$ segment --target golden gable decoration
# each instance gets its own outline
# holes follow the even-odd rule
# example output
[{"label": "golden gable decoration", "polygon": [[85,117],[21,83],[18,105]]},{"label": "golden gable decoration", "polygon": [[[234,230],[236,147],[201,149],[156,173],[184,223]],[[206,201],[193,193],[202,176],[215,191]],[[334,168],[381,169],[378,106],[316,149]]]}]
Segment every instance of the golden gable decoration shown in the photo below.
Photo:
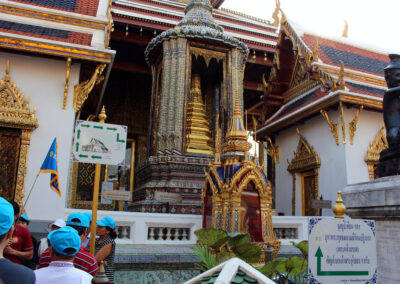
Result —
[{"label": "golden gable decoration", "polygon": [[300,133],[299,129],[296,129],[297,133],[299,136],[299,140],[296,152],[294,157],[288,166],[287,170],[291,172],[300,171],[306,171],[315,168],[319,168],[321,163],[317,153],[312,146],[311,148],[308,143],[304,137]]},{"label": "golden gable decoration", "polygon": [[17,87],[16,83],[11,80],[10,75],[10,64],[8,60],[6,64],[5,76],[0,81],[0,127],[19,129],[21,130],[21,140],[19,152],[17,174],[16,180],[14,201],[22,205],[22,201],[24,194],[24,181],[26,173],[27,163],[27,159],[30,143],[31,132],[38,127],[38,122],[35,117],[36,105],[34,107],[32,112],[30,111],[29,104],[30,96],[26,99],[19,88]]},{"label": "golden gable decoration", "polygon": [[29,104],[30,96],[26,100],[22,93],[16,85],[10,78],[9,69],[10,71],[10,64],[7,60],[5,75],[0,81],[0,126],[16,128],[25,128],[32,129],[37,128],[38,124],[36,117],[35,119],[36,105],[34,107],[32,112],[30,111]]}]

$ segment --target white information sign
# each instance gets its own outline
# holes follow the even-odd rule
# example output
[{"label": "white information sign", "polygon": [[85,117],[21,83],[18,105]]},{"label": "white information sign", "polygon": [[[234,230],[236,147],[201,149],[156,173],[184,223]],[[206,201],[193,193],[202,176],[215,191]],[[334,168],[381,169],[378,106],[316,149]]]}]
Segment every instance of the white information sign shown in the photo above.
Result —
[{"label": "white information sign", "polygon": [[94,122],[78,120],[76,121],[73,151],[73,161],[87,163],[114,165],[123,166],[125,163],[125,157],[127,134],[127,126]]},{"label": "white information sign", "polygon": [[326,284],[351,283],[377,283],[377,278],[376,242],[375,233],[375,225],[374,221],[368,220],[344,218],[344,219],[324,217],[326,218],[314,217],[309,219],[309,249],[308,253],[309,283],[317,284],[320,283]]},{"label": "white information sign", "polygon": [[106,199],[124,201],[131,201],[132,199],[132,192],[128,191],[120,190],[103,190],[102,193],[102,197]]}]

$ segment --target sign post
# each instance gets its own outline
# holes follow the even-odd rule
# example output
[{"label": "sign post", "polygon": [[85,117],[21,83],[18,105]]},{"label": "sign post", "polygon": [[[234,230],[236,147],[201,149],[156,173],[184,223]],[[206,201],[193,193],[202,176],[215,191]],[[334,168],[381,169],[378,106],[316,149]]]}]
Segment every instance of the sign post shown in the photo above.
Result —
[{"label": "sign post", "polygon": [[315,208],[327,208],[327,209],[331,208],[331,200],[322,200],[312,199],[312,206],[310,207]]},{"label": "sign post", "polygon": [[99,115],[99,122],[83,121],[78,120],[76,123],[73,150],[73,161],[78,162],[91,163],[95,163],[95,170],[94,185],[92,207],[92,220],[90,244],[90,253],[94,255],[95,247],[95,242],[97,215],[101,169],[101,164],[114,165],[125,165],[125,157],[127,134],[127,126],[109,124],[105,124],[106,115],[104,105]]},{"label": "sign post", "polygon": [[[97,215],[98,200],[99,190],[99,186],[101,171],[101,164],[96,164],[95,167],[94,188],[93,194],[92,209],[92,222],[91,227],[90,248],[90,252],[93,256],[95,253],[95,239],[96,241],[95,235],[96,237]],[[104,105],[99,116],[99,119],[100,123],[104,123],[106,117]]]},{"label": "sign post", "polygon": [[309,232],[308,270],[309,274],[308,283],[318,284],[357,283],[377,283],[377,277],[376,239],[375,234],[375,223],[371,220],[353,219],[343,216],[346,210],[341,198],[341,193],[339,190],[336,205],[332,208],[335,214],[335,218],[329,217],[311,217],[308,224]]},{"label": "sign post", "polygon": [[351,218],[340,219],[315,217],[317,218],[309,218],[309,283],[322,283],[326,284],[343,283],[376,283],[377,279],[377,269],[376,250],[375,227],[375,222],[370,220],[350,219]]}]

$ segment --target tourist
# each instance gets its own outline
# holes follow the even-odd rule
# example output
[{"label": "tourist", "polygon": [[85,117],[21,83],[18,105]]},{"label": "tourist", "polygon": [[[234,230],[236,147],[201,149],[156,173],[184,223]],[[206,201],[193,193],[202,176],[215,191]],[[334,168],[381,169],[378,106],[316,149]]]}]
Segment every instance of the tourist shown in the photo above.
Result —
[{"label": "tourist", "polygon": [[21,265],[16,264],[7,259],[4,258],[3,253],[4,249],[8,246],[9,241],[12,237],[13,233],[14,213],[13,206],[7,201],[4,198],[0,197],[0,283],[5,284],[35,284],[35,276],[32,270]]},{"label": "tourist", "polygon": [[[89,226],[89,233],[86,237],[82,244],[82,246],[86,247],[87,249],[89,246],[89,245],[91,234],[92,218],[92,214],[88,212],[84,212],[86,213],[83,213],[89,220],[90,221]],[[96,239],[98,239],[98,236],[95,236]]]},{"label": "tourist", "polygon": [[[32,269],[36,269],[35,268],[39,261],[39,255],[37,254],[37,250],[39,245],[37,240],[36,239],[31,233],[30,231],[32,243],[34,249],[33,250],[33,255],[31,259],[26,260],[22,260],[22,263],[23,265]],[[17,221],[17,225],[19,225],[29,230],[28,225],[29,227],[30,220],[26,214],[21,214]]]},{"label": "tourist", "polygon": [[[89,253],[89,252],[85,247],[81,245],[78,252],[75,256],[73,263],[75,267],[84,271],[94,276],[98,270],[98,265],[96,260],[93,255]],[[85,239],[88,232],[89,221],[85,215],[81,213],[72,213],[68,218],[66,225],[75,229],[78,233],[81,239],[81,243]],[[49,266],[52,261],[49,248],[48,250],[47,248],[40,258],[38,269]]]},{"label": "tourist", "polygon": [[[26,260],[31,260],[33,256],[33,245],[30,231],[26,227],[16,224],[14,232],[9,244],[4,250],[5,257],[15,263],[20,264]],[[14,222],[18,224],[17,219],[19,215],[20,207],[16,202],[11,202],[14,209]]]},{"label": "tourist", "polygon": [[30,220],[27,215],[23,214],[22,213],[17,221],[17,225],[20,225],[28,229],[28,228],[30,221]]},{"label": "tourist", "polygon": [[48,267],[35,270],[36,280],[36,284],[54,283],[59,284],[69,284],[74,283],[87,284],[91,283],[92,276],[88,273],[82,270],[75,268],[73,263],[75,256],[78,252],[81,246],[81,239],[75,229],[66,225],[65,227],[50,232],[48,236],[50,254],[52,261]]},{"label": "tourist", "polygon": [[111,217],[107,216],[97,222],[96,234],[100,238],[96,241],[95,248],[95,257],[98,262],[103,261],[105,268],[106,275],[110,283],[114,284],[114,263],[115,247],[116,245],[114,240],[117,236],[115,230],[115,221]]},{"label": "tourist", "polygon": [[[37,251],[39,258],[43,253],[48,247],[47,236],[39,240],[38,251]],[[66,225],[64,220],[62,219],[57,219],[51,224],[49,226],[48,232],[64,227]]]}]

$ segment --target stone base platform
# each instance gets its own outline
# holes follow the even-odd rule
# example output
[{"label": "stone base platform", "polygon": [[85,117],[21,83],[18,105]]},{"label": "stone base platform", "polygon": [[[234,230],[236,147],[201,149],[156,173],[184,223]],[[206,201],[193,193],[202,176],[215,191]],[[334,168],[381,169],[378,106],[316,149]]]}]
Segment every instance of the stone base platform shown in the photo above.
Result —
[{"label": "stone base platform", "polygon": [[134,283],[139,284],[155,283],[176,284],[183,283],[201,273],[194,265],[201,261],[194,255],[192,250],[188,246],[144,245],[118,245],[116,250],[115,259],[115,283],[122,284]]},{"label": "stone base platform", "polygon": [[392,284],[399,283],[400,275],[400,271],[397,264],[400,263],[400,247],[398,243],[398,237],[400,234],[400,176],[389,176],[387,177],[379,178],[373,181],[349,185],[343,190],[342,196],[347,210],[346,214],[353,218],[371,219],[375,220],[378,270],[378,283]]},{"label": "stone base platform", "polygon": [[[193,278],[201,273],[196,267],[196,263],[200,263],[200,259],[195,255],[189,245],[176,246],[166,245],[117,245],[115,256],[115,283],[122,284],[129,284],[133,283],[138,284],[156,283],[163,284],[178,284],[183,283]],[[284,257],[289,258],[293,256],[301,256],[301,252],[296,247],[290,246],[283,246],[276,257]]]}]

